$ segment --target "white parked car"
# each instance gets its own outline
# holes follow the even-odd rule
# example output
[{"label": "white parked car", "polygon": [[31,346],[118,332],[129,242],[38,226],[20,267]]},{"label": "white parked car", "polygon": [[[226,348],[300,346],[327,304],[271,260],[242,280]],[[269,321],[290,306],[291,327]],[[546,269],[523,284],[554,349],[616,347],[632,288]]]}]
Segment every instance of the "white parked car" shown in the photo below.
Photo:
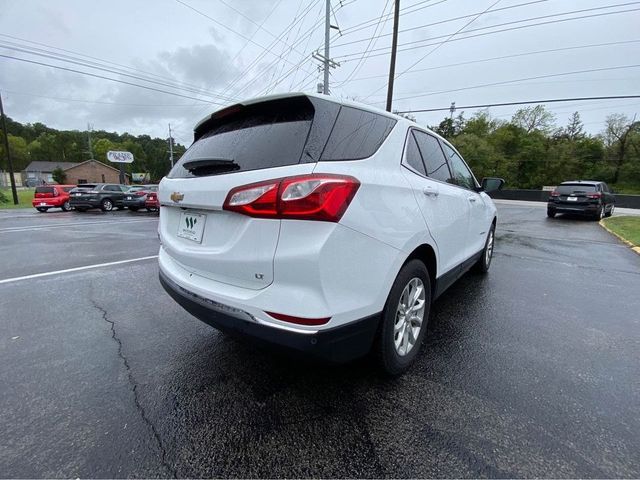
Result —
[{"label": "white parked car", "polygon": [[167,292],[191,314],[218,329],[234,331],[335,362],[343,362],[367,354],[373,347],[385,371],[391,374],[403,373],[415,359],[425,334],[431,302],[472,266],[485,273],[491,264],[497,211],[486,191],[502,187],[501,179],[484,179],[481,186],[460,156],[446,140],[408,120],[370,107],[319,95],[289,94],[255,99],[220,110],[200,122],[195,129],[195,141],[160,185],[160,279]]}]

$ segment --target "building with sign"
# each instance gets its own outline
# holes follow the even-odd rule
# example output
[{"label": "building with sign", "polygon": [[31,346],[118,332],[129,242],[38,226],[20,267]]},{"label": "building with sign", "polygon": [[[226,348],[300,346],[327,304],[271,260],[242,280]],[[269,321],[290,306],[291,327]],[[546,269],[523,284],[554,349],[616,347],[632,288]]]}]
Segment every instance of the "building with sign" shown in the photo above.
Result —
[{"label": "building with sign", "polygon": [[[96,160],[89,160],[71,167],[64,170],[67,176],[66,180],[68,184],[97,183],[119,183],[119,170],[111,166]],[[130,181],[129,174],[125,174],[125,183],[129,185]]]}]

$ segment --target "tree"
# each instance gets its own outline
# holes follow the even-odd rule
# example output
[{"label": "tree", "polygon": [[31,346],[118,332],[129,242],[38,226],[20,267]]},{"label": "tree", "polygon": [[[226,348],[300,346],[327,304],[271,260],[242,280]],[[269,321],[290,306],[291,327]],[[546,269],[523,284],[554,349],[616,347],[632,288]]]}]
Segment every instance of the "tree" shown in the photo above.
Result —
[{"label": "tree", "polygon": [[610,150],[614,166],[614,171],[612,181],[614,184],[618,183],[621,170],[625,162],[633,133],[640,131],[640,122],[636,122],[635,119],[631,120],[624,114],[613,114],[606,117],[605,131],[603,136],[605,143]]},{"label": "tree", "polygon": [[512,119],[513,124],[523,129],[528,133],[530,133],[537,130],[548,134],[553,128],[555,121],[555,115],[548,111],[546,109],[544,105],[538,105],[534,107],[527,107],[517,110]]},{"label": "tree", "polygon": [[568,123],[566,128],[564,129],[564,133],[569,140],[576,140],[584,137],[584,126],[580,118],[579,112],[575,111],[571,116]]},{"label": "tree", "polygon": [[53,179],[56,183],[64,185],[66,182],[67,176],[65,172],[62,168],[58,167],[57,167],[53,170],[52,175]]}]

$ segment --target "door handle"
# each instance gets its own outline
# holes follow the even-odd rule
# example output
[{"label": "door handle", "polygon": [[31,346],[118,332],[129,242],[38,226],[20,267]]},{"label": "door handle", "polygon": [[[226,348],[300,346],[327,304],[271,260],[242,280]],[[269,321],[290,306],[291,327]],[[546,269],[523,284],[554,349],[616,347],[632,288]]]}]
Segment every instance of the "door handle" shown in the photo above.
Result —
[{"label": "door handle", "polygon": [[432,196],[436,197],[439,195],[439,191],[435,187],[431,186],[425,186],[423,189],[423,194],[427,196]]},{"label": "door handle", "polygon": [[470,196],[469,198],[468,196],[468,200],[471,202],[475,202],[474,203],[476,202],[476,198],[474,196]]}]

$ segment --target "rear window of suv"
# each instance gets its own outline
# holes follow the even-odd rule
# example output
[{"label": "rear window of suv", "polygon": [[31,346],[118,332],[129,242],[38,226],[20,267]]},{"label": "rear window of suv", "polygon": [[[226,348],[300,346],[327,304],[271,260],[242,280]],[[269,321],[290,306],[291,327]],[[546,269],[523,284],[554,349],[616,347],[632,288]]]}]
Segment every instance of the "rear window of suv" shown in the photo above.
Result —
[{"label": "rear window of suv", "polygon": [[559,194],[565,195],[573,193],[578,193],[583,192],[585,193],[596,192],[598,188],[594,185],[584,184],[564,184],[559,186],[558,186],[557,190]]},{"label": "rear window of suv", "polygon": [[35,192],[35,193],[48,194],[53,194],[54,192],[54,188],[52,187],[36,187]]},{"label": "rear window of suv", "polygon": [[185,153],[169,174],[169,178],[184,178],[254,170],[298,164],[301,158],[314,115],[313,105],[304,97],[268,102],[248,106],[216,122],[211,129],[195,142]]}]

